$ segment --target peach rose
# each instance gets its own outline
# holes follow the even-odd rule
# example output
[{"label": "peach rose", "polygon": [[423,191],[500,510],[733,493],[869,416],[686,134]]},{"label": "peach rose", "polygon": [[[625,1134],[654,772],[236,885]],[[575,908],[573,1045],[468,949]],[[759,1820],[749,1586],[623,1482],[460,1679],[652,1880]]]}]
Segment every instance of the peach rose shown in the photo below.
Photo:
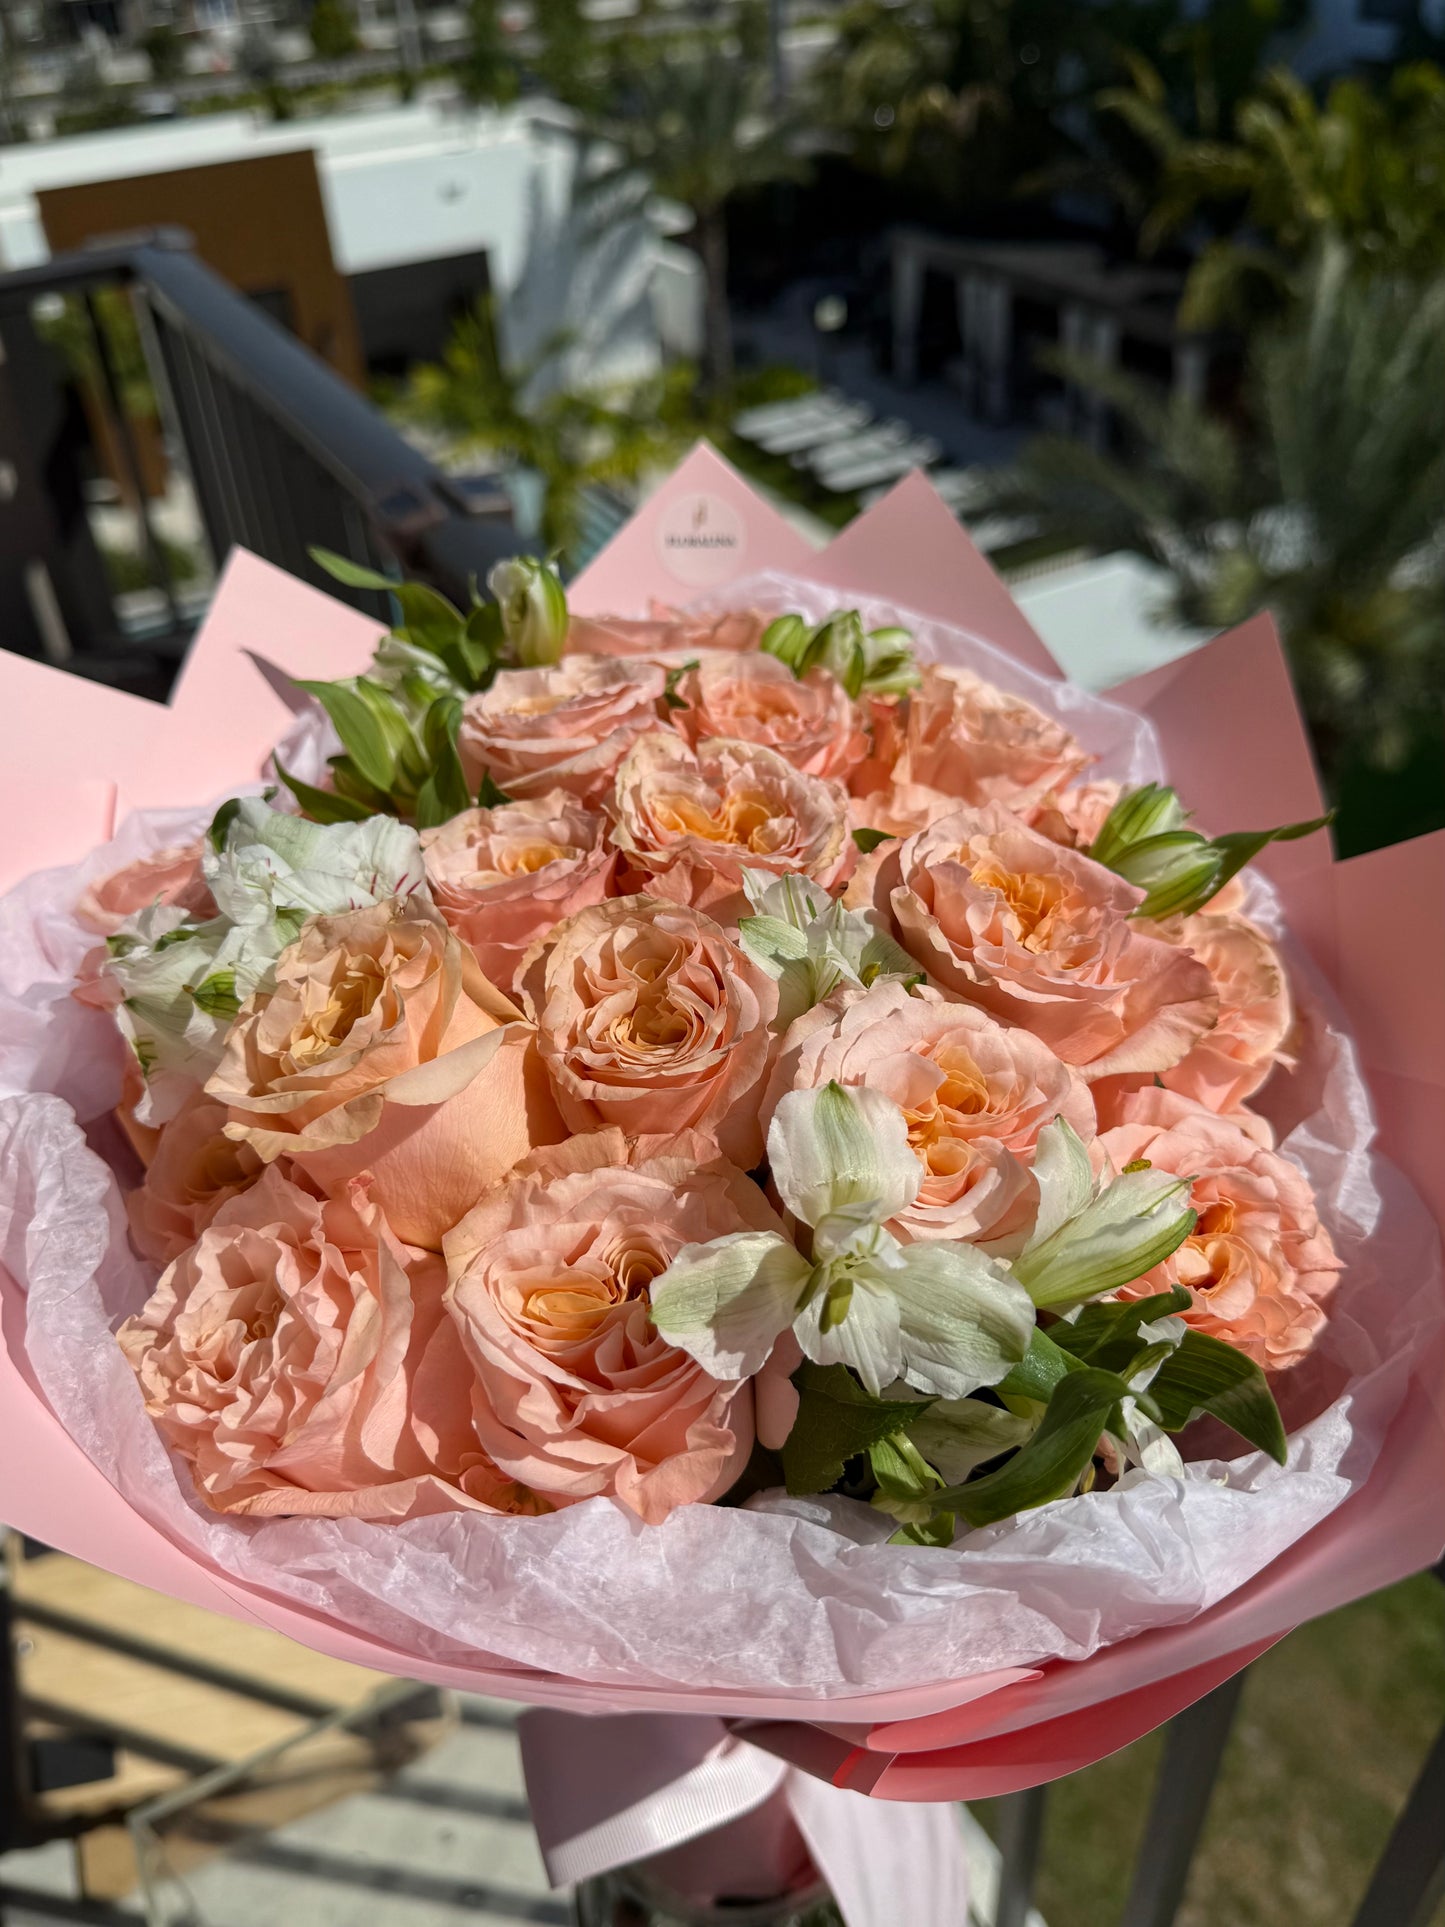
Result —
[{"label": "peach rose", "polygon": [[189,1248],[228,1200],[252,1186],[265,1167],[254,1147],[225,1135],[226,1107],[197,1089],[158,1134],[143,1183],[125,1198],[132,1240],[142,1255],[167,1265]]},{"label": "peach rose", "polygon": [[881,845],[870,881],[874,902],[894,919],[900,940],[935,981],[1039,1037],[1090,1080],[1112,1074],[1159,1072],[1180,1061],[1214,1022],[1218,1004],[1209,971],[1186,951],[1142,930],[1129,919],[1144,893],[1084,855],[1055,844],[999,806],[957,812],[901,843]]},{"label": "peach rose", "polygon": [[1175,1092],[1149,1087],[1122,1098],[1117,1122],[1103,1133],[1099,1142],[1117,1170],[1142,1158],[1160,1170],[1193,1179],[1190,1200],[1199,1217],[1195,1233],[1163,1263],[1121,1294],[1133,1298],[1183,1285],[1194,1297],[1185,1321],[1241,1349],[1267,1370],[1282,1370],[1300,1361],[1327,1320],[1323,1303],[1337,1283],[1340,1261],[1318,1216],[1310,1185],[1299,1167],[1232,1121]]},{"label": "peach rose", "polygon": [[336,1194],[363,1171],[371,1177],[375,1200],[404,1242],[434,1248],[483,1191],[537,1143],[555,1142],[564,1134],[530,1028],[514,1005],[485,978],[468,950],[439,922],[408,914],[406,906],[390,901],[331,917],[315,917],[277,962],[275,988],[252,997],[234,1023],[207,1092],[228,1107],[227,1135],[250,1143],[267,1163],[284,1154],[325,1191]]},{"label": "peach rose", "polygon": [[889,837],[901,840],[956,812],[959,807],[958,799],[922,785],[894,782],[865,796],[853,796],[849,803],[849,828],[880,831]]},{"label": "peach rose", "polygon": [[553,666],[501,671],[489,689],[467,698],[458,734],[458,749],[469,788],[475,793],[486,773],[511,798],[535,798],[561,788],[585,804],[595,804],[608,792],[616,768],[640,733],[658,727],[658,707],[665,690],[666,672],[654,663],[615,660],[596,655],[569,655]]},{"label": "peach rose", "polygon": [[[1240,916],[1218,913],[1212,908],[1202,913],[1139,926],[1188,951],[1211,975],[1219,1007],[1218,1021],[1179,1062],[1158,1072],[1162,1084],[1220,1114],[1234,1113],[1266,1082],[1276,1064],[1290,1061],[1284,1046],[1293,1026],[1293,1006],[1287,977],[1275,946],[1261,930]],[[1143,1080],[1120,1080],[1120,1094]]]},{"label": "peach rose", "polygon": [[965,669],[925,664],[921,683],[908,697],[902,749],[893,773],[897,781],[921,785],[954,796],[969,806],[1000,802],[1020,812],[1048,792],[1070,783],[1093,758],[1066,729],[1027,701],[995,687]]},{"label": "peach rose", "polygon": [[1105,821],[1123,792],[1123,785],[1111,780],[1100,780],[1059,791],[1050,791],[1026,814],[1030,825],[1054,841],[1068,847],[1087,851],[1100,834]]},{"label": "peach rose", "polygon": [[727,739],[707,739],[694,752],[670,733],[659,731],[639,739],[618,772],[614,796],[612,840],[624,854],[629,870],[654,894],[701,907],[725,905],[734,912],[743,911],[742,872],[745,867],[804,874],[829,888],[842,879],[856,852],[847,833],[847,797],[838,784],[800,772],[772,749]]},{"label": "peach rose", "polygon": [[1095,1134],[1094,1108],[1087,1085],[1044,1044],[1024,1029],[1006,1027],[972,1005],[911,996],[898,984],[881,984],[815,1029],[803,1018],[788,1035],[780,1068],[795,1088],[818,1088],[830,1082],[879,1090],[900,1107],[908,1124],[909,1142],[925,1170],[918,1196],[888,1226],[902,1241],[944,1239],[974,1243],[1003,1241],[1030,1228],[1038,1195],[1030,1171],[1040,1130],[1060,1115],[1088,1142]]},{"label": "peach rose", "polygon": [[612,1495],[650,1525],[679,1505],[715,1499],[733,1483],[748,1459],[755,1430],[751,1381],[721,1382],[660,1336],[651,1322],[649,1288],[685,1245],[745,1231],[782,1229],[758,1187],[734,1167],[685,1139],[678,1156],[639,1156],[618,1131],[607,1131],[542,1154],[481,1202],[447,1238],[448,1305],[475,1373],[474,1422],[477,1438],[502,1472],[561,1507],[598,1495]]},{"label": "peach rose", "polygon": [[865,693],[859,703],[868,739],[866,758],[850,771],[848,782],[853,795],[862,798],[890,786],[904,745],[904,727],[907,710],[906,697]]},{"label": "peach rose", "polygon": [[761,1097],[775,1047],[770,1027],[777,1008],[777,985],[713,920],[684,906],[637,895],[597,905],[571,918],[529,966],[525,981],[530,1002],[538,1013],[538,1042],[563,1117],[572,1131],[589,1132],[613,1125],[632,1135],[674,1137],[691,1129],[703,1133],[738,1167],[750,1170],[762,1157]]},{"label": "peach rose", "polygon": [[672,713],[673,726],[695,751],[708,737],[750,742],[774,750],[797,769],[813,776],[842,779],[867,754],[869,742],[857,709],[835,677],[827,669],[814,668],[801,680],[776,657],[760,653],[711,652],[680,677],[674,692],[683,706]]},{"label": "peach rose", "polygon": [[510,990],[528,948],[562,919],[611,895],[617,855],[602,844],[604,821],[560,788],[535,798],[467,811],[420,835],[433,899],[450,928],[471,948],[487,978]]},{"label": "peach rose", "polygon": [[139,1381],[148,1411],[170,1446],[191,1464],[199,1494],[218,1512],[254,1515],[342,1516],[394,1520],[455,1508],[519,1509],[518,1502],[478,1448],[471,1424],[471,1373],[444,1308],[445,1270],[439,1257],[406,1251],[358,1182],[342,1197],[319,1201],[271,1167],[251,1189],[227,1201],[193,1247],[165,1270],[145,1308],[121,1327],[117,1338]]},{"label": "peach rose", "polygon": [[567,651],[614,657],[636,657],[679,662],[706,650],[736,652],[756,650],[771,618],[755,611],[691,615],[654,603],[649,618],[591,617],[572,614],[569,621]]},{"label": "peach rose", "polygon": [[157,905],[175,905],[199,920],[215,916],[216,908],[202,870],[203,841],[199,840],[185,845],[167,848],[134,862],[88,887],[76,905],[75,914],[80,923],[102,935],[111,935],[136,914]]}]

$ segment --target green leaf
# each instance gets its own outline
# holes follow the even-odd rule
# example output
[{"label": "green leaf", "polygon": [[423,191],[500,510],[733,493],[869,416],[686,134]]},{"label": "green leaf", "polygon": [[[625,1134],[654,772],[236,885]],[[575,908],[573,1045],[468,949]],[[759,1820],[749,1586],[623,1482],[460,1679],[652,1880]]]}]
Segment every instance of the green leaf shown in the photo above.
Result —
[{"label": "green leaf", "polygon": [[937,1506],[951,1508],[972,1527],[987,1525],[1070,1494],[1091,1461],[1111,1411],[1129,1391],[1128,1383],[1113,1373],[1087,1367],[1068,1372],[1057,1384],[1039,1428],[1008,1462],[991,1474],[932,1495]]},{"label": "green leaf", "polygon": [[241,798],[231,798],[222,804],[215,813],[207,832],[207,840],[212,850],[218,854],[223,851],[230,826],[241,809]]},{"label": "green leaf", "polygon": [[290,775],[274,752],[272,759],[279,776],[306,814],[318,823],[334,823],[346,821],[360,821],[378,813],[357,802],[331,791],[323,790]]},{"label": "green leaf", "polygon": [[355,691],[366,704],[382,732],[393,758],[399,763],[414,743],[413,731],[407,717],[390,689],[363,676],[356,680]]},{"label": "green leaf", "polygon": [[476,690],[485,686],[493,673],[505,642],[500,609],[495,602],[477,603],[469,613],[464,627],[452,643],[443,646],[441,653],[454,678],[466,688]]},{"label": "green leaf", "polygon": [[452,642],[440,645],[435,652],[455,682],[464,689],[475,690],[485,685],[492,665],[490,656],[480,647],[459,634]]},{"label": "green leaf", "polygon": [[504,638],[502,615],[499,605],[492,601],[477,601],[469,612],[464,631],[467,641],[493,655],[499,650]]},{"label": "green leaf", "polygon": [[496,785],[489,770],[484,770],[477,797],[478,805],[484,808],[492,808],[509,803],[514,799]]},{"label": "green leaf", "polygon": [[1166,1292],[1128,1301],[1102,1303],[1089,1306],[1072,1319],[1062,1320],[1049,1328],[1049,1336],[1055,1345],[1086,1363],[1101,1349],[1122,1339],[1137,1338],[1140,1325],[1188,1310],[1193,1298],[1187,1289],[1176,1288]]},{"label": "green leaf", "polygon": [[310,546],[306,552],[318,566],[335,579],[348,586],[390,592],[397,586],[391,578],[373,569],[353,562],[340,554],[318,546]]},{"label": "green leaf", "polygon": [[343,755],[329,759],[336,794],[361,805],[369,815],[384,814],[396,814],[396,808],[390,791],[381,789],[363,777],[350,757]]},{"label": "green leaf", "polygon": [[402,582],[389,585],[403,615],[396,631],[410,642],[435,654],[446,644],[463,637],[466,631],[466,619],[450,600],[426,584],[417,582]]},{"label": "green leaf", "polygon": [[383,793],[388,792],[395,778],[395,755],[387,740],[387,735],[367,699],[352,685],[341,681],[327,682],[298,679],[298,685],[314,697],[326,711],[357,768],[365,779]]},{"label": "green leaf", "polygon": [[1283,1465],[1288,1447],[1281,1416],[1261,1367],[1227,1343],[1192,1329],[1160,1368],[1144,1397],[1158,1412],[1160,1423],[1169,1431],[1180,1431],[1198,1411],[1217,1418]]},{"label": "green leaf", "polygon": [[471,806],[460,764],[454,749],[450,748],[418,790],[414,814],[416,825],[421,829],[436,827],[451,820]]},{"label": "green leaf", "polygon": [[1328,826],[1334,820],[1334,812],[1329,812],[1319,818],[1303,821],[1262,832],[1227,833],[1214,839],[1214,847],[1221,853],[1222,861],[1216,892],[1267,846],[1271,843],[1298,840]]},{"label": "green leaf", "polygon": [[842,1364],[823,1367],[806,1363],[793,1378],[800,1395],[799,1412],[781,1455],[788,1492],[798,1497],[829,1490],[841,1478],[846,1462],[900,1429],[907,1420],[917,1416],[931,1401],[890,1401],[873,1398]]},{"label": "green leaf", "polygon": [[889,1538],[887,1544],[901,1546],[950,1547],[956,1537],[957,1527],[955,1515],[947,1511],[935,1511],[927,1521],[903,1526]]},{"label": "green leaf", "polygon": [[1055,1341],[1052,1333],[1062,1330],[1063,1326],[1055,1324],[1048,1332],[1036,1327],[1031,1337],[1027,1355],[992,1389],[1001,1397],[1008,1399],[1026,1399],[1047,1404],[1056,1387],[1068,1373],[1082,1369],[1082,1363]]},{"label": "green leaf", "polygon": [[422,722],[422,738],[426,754],[434,761],[442,755],[444,749],[455,746],[461,718],[462,705],[455,697],[443,695],[434,699],[428,707]]},{"label": "green leaf", "polygon": [[449,810],[440,798],[434,773],[427,777],[418,790],[413,812],[415,824],[418,829],[438,827],[459,812]]},{"label": "green leaf", "polygon": [[880,1491],[888,1498],[906,1503],[915,1502],[944,1485],[945,1481],[926,1461],[907,1435],[900,1430],[874,1441],[868,1448],[869,1462]]},{"label": "green leaf", "polygon": [[852,839],[862,854],[869,854],[884,842],[897,839],[894,833],[872,828],[853,829]]}]

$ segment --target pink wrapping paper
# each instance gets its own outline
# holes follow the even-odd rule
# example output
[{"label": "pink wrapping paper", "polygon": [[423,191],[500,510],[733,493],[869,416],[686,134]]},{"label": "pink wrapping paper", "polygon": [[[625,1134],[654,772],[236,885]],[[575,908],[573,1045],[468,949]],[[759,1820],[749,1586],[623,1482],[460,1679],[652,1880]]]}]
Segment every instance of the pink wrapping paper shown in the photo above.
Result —
[{"label": "pink wrapping paper", "polygon": [[[978,1650],[908,1654],[902,1638],[879,1679],[748,1682],[635,1674],[611,1662],[585,1667],[561,1649],[520,1657],[432,1629],[423,1640],[394,1604],[378,1614],[306,1583],[273,1583],[202,1539],[217,1523],[142,1484],[125,1500],[50,1412],[25,1345],[25,1280],[50,1304],[25,1208],[0,1206],[0,1404],[7,1450],[0,1458],[0,1517],[49,1543],[200,1604],[272,1625],[325,1651],[388,1670],[574,1710],[706,1711],[751,1719],[750,1739],[837,1783],[885,1798],[933,1801],[1025,1786],[1101,1756],[1184,1706],[1297,1622],[1431,1562],[1445,1541],[1438,1475],[1445,1439],[1445,1362],[1434,1229],[1401,1179],[1377,1159],[1369,1179],[1383,1197],[1393,1250],[1408,1253],[1418,1301],[1411,1385],[1375,1385],[1371,1442],[1325,1442],[1314,1518],[1223,1596],[1181,1602],[1176,1624],[1150,1624],[1147,1598],[1122,1635],[1092,1651],[1087,1631],[1056,1642],[999,1639],[993,1665]],[[362,666],[378,633],[369,621],[241,553],[232,561],[170,712],[0,654],[0,882],[10,883],[40,862],[77,861],[107,832],[113,803],[189,806],[251,780],[289,720],[289,707],[247,652],[291,674],[332,675]],[[1011,681],[1033,697],[1056,671],[1006,594],[926,484],[911,477],[818,558],[709,451],[698,451],[587,572],[573,598],[581,609],[726,599],[742,576],[804,574],[828,597],[835,587],[967,632],[951,649],[993,641],[1021,664]],[[1323,835],[1272,853],[1268,868],[1286,918],[1319,965],[1321,1010],[1338,996],[1369,1078],[1384,1144],[1438,1212],[1445,1204],[1436,1150],[1445,1132],[1445,1021],[1428,975],[1445,933],[1445,836],[1331,866]],[[1224,829],[1312,813],[1315,781],[1271,628],[1252,623],[1125,691],[1153,723],[1168,770],[1209,828]],[[17,937],[13,902],[0,947],[0,1093],[24,1088],[19,1072],[55,1011],[35,982],[38,958],[68,968],[75,939],[58,926]],[[94,1261],[106,1207],[100,1198],[67,1201],[61,1271]],[[1153,739],[1099,707],[1088,713],[1132,774],[1145,773]],[[15,1109],[0,1104],[0,1165],[29,1155]],[[891,1553],[901,1584],[928,1589],[932,1553]],[[59,1112],[30,1122],[40,1169],[66,1129]],[[1351,1170],[1358,1190],[1364,1153],[1326,1144],[1310,1154]],[[28,820],[44,784],[54,799],[39,839]],[[1009,1559],[1001,1554],[986,1570],[1007,1599]],[[1338,1067],[1336,1097],[1349,1109],[1349,1063]],[[1356,1227],[1362,1254],[1379,1228]],[[91,1074],[98,1111],[104,1064]],[[1226,1503],[1218,1529],[1238,1529]],[[164,1454],[148,1473],[165,1482]]]}]

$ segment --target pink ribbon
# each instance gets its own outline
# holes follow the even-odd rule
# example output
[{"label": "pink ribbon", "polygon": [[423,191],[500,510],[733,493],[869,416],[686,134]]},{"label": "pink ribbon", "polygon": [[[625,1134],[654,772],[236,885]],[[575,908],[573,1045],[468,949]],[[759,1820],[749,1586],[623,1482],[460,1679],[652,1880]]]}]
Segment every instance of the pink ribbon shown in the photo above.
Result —
[{"label": "pink ribbon", "polygon": [[708,1903],[724,1892],[762,1896],[796,1891],[818,1875],[826,1882],[848,1927],[956,1927],[967,1918],[967,1874],[957,1808],[951,1804],[877,1802],[815,1778],[732,1732],[719,1718],[651,1714],[587,1716],[537,1708],[524,1714],[518,1726],[528,1795],[546,1870],[553,1887],[570,1885],[635,1861],[655,1860],[654,1873],[684,1899]]}]

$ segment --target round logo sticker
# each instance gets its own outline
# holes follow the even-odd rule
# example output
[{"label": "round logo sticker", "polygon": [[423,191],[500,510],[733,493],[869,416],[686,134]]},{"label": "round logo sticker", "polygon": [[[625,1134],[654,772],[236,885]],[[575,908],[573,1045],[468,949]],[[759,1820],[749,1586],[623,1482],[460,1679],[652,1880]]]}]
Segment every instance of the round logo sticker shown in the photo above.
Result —
[{"label": "round logo sticker", "polygon": [[680,582],[693,587],[715,586],[738,575],[746,550],[745,522],[737,510],[716,495],[692,492],[673,501],[660,516],[655,539],[660,558],[670,574]]}]

